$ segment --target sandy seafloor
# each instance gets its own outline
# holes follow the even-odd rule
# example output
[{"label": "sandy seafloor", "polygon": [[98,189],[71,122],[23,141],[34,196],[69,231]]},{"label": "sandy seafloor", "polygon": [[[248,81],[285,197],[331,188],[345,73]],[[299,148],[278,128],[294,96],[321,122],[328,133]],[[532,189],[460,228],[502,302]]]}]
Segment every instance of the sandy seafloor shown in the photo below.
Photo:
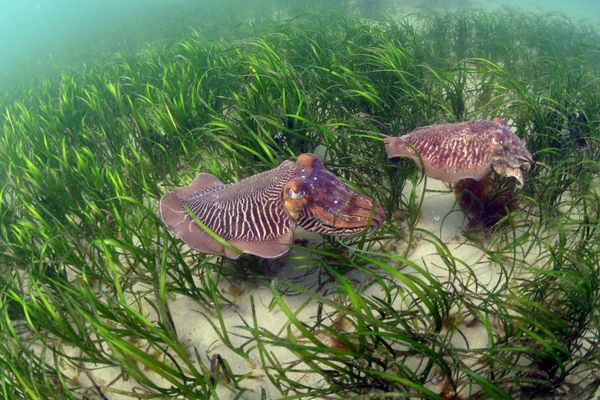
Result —
[{"label": "sandy seafloor", "polygon": [[[417,184],[417,192],[424,195],[419,222],[417,226],[433,233],[446,245],[456,259],[465,263],[457,265],[457,271],[466,273],[464,281],[472,291],[476,284],[481,289],[494,287],[502,277],[500,268],[489,261],[483,249],[494,245],[494,238],[488,238],[483,245],[467,239],[464,234],[465,216],[458,208],[455,197],[448,184],[428,178]],[[229,363],[234,374],[251,374],[252,378],[242,382],[241,386],[249,390],[240,398],[249,399],[260,398],[263,389],[269,399],[278,399],[281,395],[264,374],[257,351],[253,350],[249,361],[236,354],[224,345],[198,306],[192,299],[179,295],[170,295],[169,306],[178,335],[191,355],[196,351],[204,357],[205,365],[210,365],[210,358],[219,355]],[[241,327],[252,322],[251,297],[253,297],[259,326],[281,337],[288,335],[288,319],[278,306],[272,306],[273,295],[269,284],[246,280],[242,277],[237,280],[223,281],[219,288],[235,305],[222,308],[223,319],[230,338],[235,347],[245,343],[250,334]],[[132,398],[118,392],[135,390],[143,393],[143,389],[130,380],[119,378],[119,368],[97,368],[88,364],[83,371],[67,368],[64,372],[78,381],[87,394],[94,398],[93,380],[110,400],[123,400]],[[405,258],[426,269],[442,283],[450,274],[433,243],[420,237]],[[272,279],[292,281],[306,287],[314,287],[323,271],[315,269],[298,268],[294,261],[288,262],[286,258],[270,261],[269,270],[273,271]],[[475,349],[484,349],[488,347],[488,333],[481,323],[466,314],[456,329],[461,333],[452,335],[452,343],[456,348]],[[281,296],[292,311],[301,310],[296,316],[308,325],[314,323],[319,303],[302,294],[285,295]],[[282,365],[298,360],[293,354],[281,347],[269,348]],[[384,249],[391,253],[402,254],[406,249],[406,243],[401,241],[384,243]],[[524,255],[515,254],[521,263],[534,264],[540,252],[534,251]],[[359,287],[366,277],[359,272],[351,271],[345,276]],[[236,394],[224,385],[218,385],[218,396],[223,399],[233,398]],[[433,371],[429,388],[437,392],[441,392],[443,380],[437,377]],[[297,379],[305,383],[318,386],[320,382],[314,380],[316,375],[299,375]],[[381,287],[372,284],[363,293],[364,297],[381,293]],[[316,243],[320,236],[298,231],[297,238],[303,238]],[[151,320],[158,320],[152,307],[144,307],[144,314]],[[299,331],[291,329],[298,341],[305,340]],[[324,287],[318,293],[330,292],[335,294],[335,289]],[[156,376],[156,382],[167,387],[169,383]],[[407,266],[401,272],[418,274]],[[402,299],[398,299],[394,307],[403,308]],[[474,355],[471,360],[463,360],[468,364],[478,362]],[[409,182],[405,188],[406,195],[413,187]],[[325,334],[318,338],[324,343],[329,339]],[[322,310],[324,315],[329,311],[326,305]],[[464,395],[473,388],[464,387]],[[291,250],[290,256],[302,250]],[[140,286],[139,290],[143,292],[149,288]]]}]

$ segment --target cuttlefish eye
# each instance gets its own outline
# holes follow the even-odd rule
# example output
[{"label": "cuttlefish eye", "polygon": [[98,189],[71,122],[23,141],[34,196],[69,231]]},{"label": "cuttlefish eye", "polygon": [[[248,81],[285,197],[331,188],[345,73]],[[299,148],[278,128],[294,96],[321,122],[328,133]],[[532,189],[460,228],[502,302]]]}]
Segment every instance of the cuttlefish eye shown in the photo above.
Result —
[{"label": "cuttlefish eye", "polygon": [[297,178],[289,181],[285,186],[282,193],[282,199],[284,207],[289,215],[293,220],[297,220],[307,205],[310,196],[306,193],[306,181],[302,178]]},{"label": "cuttlefish eye", "polygon": [[305,193],[303,190],[300,190],[296,192],[291,188],[288,189],[288,194],[290,198],[296,200],[300,199],[304,197]]}]

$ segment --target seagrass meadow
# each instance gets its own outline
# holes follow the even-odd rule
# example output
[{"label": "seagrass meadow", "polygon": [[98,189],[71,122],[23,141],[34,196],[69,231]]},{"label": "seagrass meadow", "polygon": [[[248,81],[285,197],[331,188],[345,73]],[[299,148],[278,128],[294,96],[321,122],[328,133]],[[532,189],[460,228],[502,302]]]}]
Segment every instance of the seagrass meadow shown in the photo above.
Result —
[{"label": "seagrass meadow", "polygon": [[[258,22],[214,29],[228,13],[212,19],[211,28],[180,32],[173,38],[111,53],[61,72],[60,64],[35,76],[5,83],[0,98],[0,393],[2,399],[176,399],[377,398],[472,399],[595,398],[600,384],[600,35],[591,27],[558,15],[533,15],[510,11],[423,11],[383,18],[352,13],[274,13]],[[197,172],[207,172],[228,183],[272,168],[304,152],[319,153],[327,167],[355,189],[376,199],[386,212],[385,224],[377,231],[346,239],[301,234],[288,255],[271,262],[247,255],[234,261],[193,251],[168,233],[157,213],[158,199],[171,188],[188,184]],[[532,153],[535,163],[518,195],[519,207],[488,231],[469,232],[449,186],[423,177],[410,160],[387,160],[382,137],[403,134],[425,124],[503,117]]]}]

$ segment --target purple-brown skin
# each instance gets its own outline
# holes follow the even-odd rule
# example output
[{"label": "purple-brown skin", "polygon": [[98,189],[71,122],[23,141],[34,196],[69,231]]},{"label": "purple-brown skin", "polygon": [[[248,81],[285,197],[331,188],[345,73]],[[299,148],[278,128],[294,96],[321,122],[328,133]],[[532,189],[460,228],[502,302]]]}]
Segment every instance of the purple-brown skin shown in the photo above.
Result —
[{"label": "purple-brown skin", "polygon": [[422,165],[427,176],[444,181],[453,183],[466,178],[481,180],[493,170],[498,174],[507,177],[514,177],[521,185],[524,183],[523,170],[528,171],[533,163],[533,158],[522,142],[510,129],[504,120],[500,118],[496,118],[491,121],[479,120],[468,122],[432,125],[419,128],[405,135],[398,137],[386,137],[384,142],[389,158],[398,157],[407,157],[413,159],[418,165]]},{"label": "purple-brown skin", "polygon": [[239,258],[239,254],[224,246],[209,235],[195,222],[196,218],[212,231],[242,252],[266,258],[277,258],[288,252],[293,239],[293,230],[296,225],[313,232],[330,235],[350,236],[358,234],[365,230],[379,227],[383,221],[383,210],[369,198],[356,192],[325,168],[319,159],[311,154],[301,154],[295,162],[285,161],[277,168],[247,178],[233,184],[225,185],[212,175],[199,173],[189,186],[175,189],[165,194],[160,201],[160,216],[171,232],[196,250],[207,253],[222,254],[231,259]]}]

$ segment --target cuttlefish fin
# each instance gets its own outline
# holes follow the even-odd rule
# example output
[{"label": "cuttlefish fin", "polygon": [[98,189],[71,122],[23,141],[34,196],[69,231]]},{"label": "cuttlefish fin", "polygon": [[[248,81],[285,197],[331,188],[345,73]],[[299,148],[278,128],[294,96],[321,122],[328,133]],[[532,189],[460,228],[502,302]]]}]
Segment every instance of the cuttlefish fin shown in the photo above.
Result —
[{"label": "cuttlefish fin", "polygon": [[224,184],[216,177],[210,174],[204,173],[198,173],[195,177],[193,181],[188,186],[179,188],[173,191],[177,192],[179,198],[188,198],[206,191],[214,187],[224,186]]},{"label": "cuttlefish fin", "polygon": [[[220,187],[224,185],[220,180],[212,175],[204,173],[199,173],[195,178],[190,185],[170,191],[161,197],[159,208],[161,218],[173,234],[178,237],[195,250],[208,253],[224,253],[224,246],[218,242],[196,225],[194,221],[188,217],[188,212],[182,205],[182,199],[187,199],[215,187]],[[229,258],[237,258],[240,256],[232,252],[234,256]]]},{"label": "cuttlefish fin", "polygon": [[[246,253],[269,259],[277,258],[285,254],[289,251],[294,238],[293,227],[285,235],[279,238],[274,242],[251,242],[231,241],[230,243],[235,247],[245,253]],[[229,249],[225,249],[224,255],[232,259],[236,254]]]}]

